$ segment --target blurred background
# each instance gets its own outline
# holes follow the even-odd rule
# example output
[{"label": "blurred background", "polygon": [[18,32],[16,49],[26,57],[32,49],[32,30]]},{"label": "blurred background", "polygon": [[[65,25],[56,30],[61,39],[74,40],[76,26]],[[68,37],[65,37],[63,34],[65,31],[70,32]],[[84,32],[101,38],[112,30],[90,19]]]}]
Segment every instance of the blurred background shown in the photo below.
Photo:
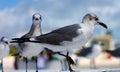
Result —
[{"label": "blurred background", "polygon": [[[12,38],[16,37],[20,37],[26,33],[27,33],[31,26],[32,22],[32,15],[35,13],[40,13],[42,16],[42,21],[41,26],[43,34],[44,33],[46,33],[58,28],[68,25],[77,23],[81,23],[83,16],[87,13],[95,13],[99,18],[102,21],[108,26],[108,29],[107,30],[97,26],[95,31],[93,39],[91,39],[91,41],[94,40],[103,42],[104,44],[102,47],[102,53],[97,57],[95,59],[96,68],[119,68],[120,66],[120,60],[106,53],[105,50],[113,50],[120,47],[120,31],[119,33],[120,21],[120,0],[88,0],[90,1],[86,0],[28,0],[30,1],[24,0],[0,0],[0,37],[5,36],[9,38],[9,40]],[[60,69],[61,65],[60,64],[60,60],[58,56],[53,56],[48,53],[45,51],[41,52],[40,51],[40,55],[38,58],[38,68],[41,69]],[[17,44],[10,44],[11,49],[10,53],[8,57],[4,58],[4,68],[7,69],[24,69],[25,67],[25,63],[24,58],[18,58],[14,56],[13,55],[17,53]],[[77,66],[73,66],[73,68],[79,69],[80,68],[90,68],[90,59],[87,59],[83,57],[81,57],[77,63]],[[35,69],[35,61],[34,57],[30,59],[29,60],[29,64],[30,64],[28,68],[31,69]],[[76,57],[74,53],[70,56],[74,59]],[[91,44],[90,43],[89,41],[87,45]],[[54,66],[57,64],[59,66]]]}]

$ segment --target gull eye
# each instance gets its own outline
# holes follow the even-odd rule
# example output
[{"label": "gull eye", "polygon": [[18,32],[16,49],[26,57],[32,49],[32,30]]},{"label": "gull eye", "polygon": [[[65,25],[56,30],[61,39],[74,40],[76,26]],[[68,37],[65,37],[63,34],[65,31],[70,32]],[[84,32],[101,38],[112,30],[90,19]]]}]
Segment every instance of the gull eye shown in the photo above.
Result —
[{"label": "gull eye", "polygon": [[39,19],[42,19],[40,16]]},{"label": "gull eye", "polygon": [[95,19],[95,20],[99,20],[96,16]]},{"label": "gull eye", "polygon": [[92,20],[92,17],[90,17],[89,20]]},{"label": "gull eye", "polygon": [[34,15],[33,17],[33,21],[35,19]]}]

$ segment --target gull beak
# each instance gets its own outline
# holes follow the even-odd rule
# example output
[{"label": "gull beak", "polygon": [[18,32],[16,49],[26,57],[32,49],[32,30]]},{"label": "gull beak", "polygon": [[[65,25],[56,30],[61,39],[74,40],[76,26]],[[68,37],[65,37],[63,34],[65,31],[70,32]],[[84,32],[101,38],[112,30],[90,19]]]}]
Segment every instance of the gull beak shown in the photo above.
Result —
[{"label": "gull beak", "polygon": [[102,22],[98,21],[98,24],[102,26],[107,29],[108,28],[107,25]]}]

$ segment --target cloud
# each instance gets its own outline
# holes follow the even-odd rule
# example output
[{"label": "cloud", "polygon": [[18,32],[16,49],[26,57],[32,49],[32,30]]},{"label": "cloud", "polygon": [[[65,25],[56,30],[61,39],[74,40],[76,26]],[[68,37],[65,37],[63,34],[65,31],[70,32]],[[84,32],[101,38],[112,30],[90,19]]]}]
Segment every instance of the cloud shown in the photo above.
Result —
[{"label": "cloud", "polygon": [[[8,26],[6,25],[10,26],[13,26],[16,22],[16,17],[12,14],[12,10],[5,9],[1,11],[0,12],[0,23],[2,26],[0,27],[4,26]],[[2,28],[0,28],[0,29],[1,29]]]},{"label": "cloud", "polygon": [[37,12],[41,14],[43,19],[42,22],[42,27],[43,31],[50,31],[55,29],[61,27],[72,24],[76,23],[80,23],[82,21],[82,17],[87,13],[91,12],[97,14],[101,21],[105,22],[110,28],[111,30],[112,28],[115,36],[117,30],[113,30],[117,28],[116,27],[120,26],[119,24],[118,26],[120,13],[119,7],[120,8],[119,0],[114,0],[116,1],[110,0],[106,0],[102,1],[98,0],[90,0],[90,2],[88,2],[85,0],[51,0],[32,0],[30,1],[22,1],[17,5],[13,7],[8,9],[9,8],[5,8],[1,10],[0,11],[0,25],[1,23],[0,30],[0,34],[2,35],[5,28],[6,28],[12,33],[6,32],[3,34],[10,36],[16,36],[17,32],[28,31],[31,25],[31,19],[33,14]]},{"label": "cloud", "polygon": [[100,13],[100,15],[106,16],[110,15],[110,16],[115,14],[115,13],[119,12],[119,10],[110,6],[105,6],[103,7],[89,7],[89,11],[96,12],[96,13]]},{"label": "cloud", "polygon": [[117,26],[118,26],[118,21],[114,21],[118,18],[114,18],[116,14],[120,12],[119,8],[118,10],[116,6],[112,7],[114,6],[103,6],[105,7],[102,6],[100,7],[89,7],[88,9],[89,11],[97,13],[99,15],[101,19],[99,20],[103,19],[101,20],[105,21],[109,26],[110,29],[111,27],[114,28]]}]

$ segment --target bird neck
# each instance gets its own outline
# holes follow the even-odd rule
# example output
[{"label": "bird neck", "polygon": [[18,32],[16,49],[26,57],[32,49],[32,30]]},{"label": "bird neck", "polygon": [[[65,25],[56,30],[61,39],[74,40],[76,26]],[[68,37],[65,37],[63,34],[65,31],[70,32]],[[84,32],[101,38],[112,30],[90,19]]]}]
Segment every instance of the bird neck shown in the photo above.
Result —
[{"label": "bird neck", "polygon": [[89,22],[84,22],[83,27],[84,25],[85,30],[88,32],[92,32],[93,34],[94,30],[94,24],[93,24]]},{"label": "bird neck", "polygon": [[41,31],[42,33],[41,28],[41,23],[33,23],[29,32],[29,34],[31,34],[33,36],[37,36],[41,35]]},{"label": "bird neck", "polygon": [[95,51],[101,52],[102,50],[103,49],[99,46],[101,45],[95,44],[92,46],[92,50]]},{"label": "bird neck", "polygon": [[85,26],[90,28],[93,27],[94,29],[94,24],[95,26],[94,22],[90,21],[85,21],[84,24],[87,25]]}]

